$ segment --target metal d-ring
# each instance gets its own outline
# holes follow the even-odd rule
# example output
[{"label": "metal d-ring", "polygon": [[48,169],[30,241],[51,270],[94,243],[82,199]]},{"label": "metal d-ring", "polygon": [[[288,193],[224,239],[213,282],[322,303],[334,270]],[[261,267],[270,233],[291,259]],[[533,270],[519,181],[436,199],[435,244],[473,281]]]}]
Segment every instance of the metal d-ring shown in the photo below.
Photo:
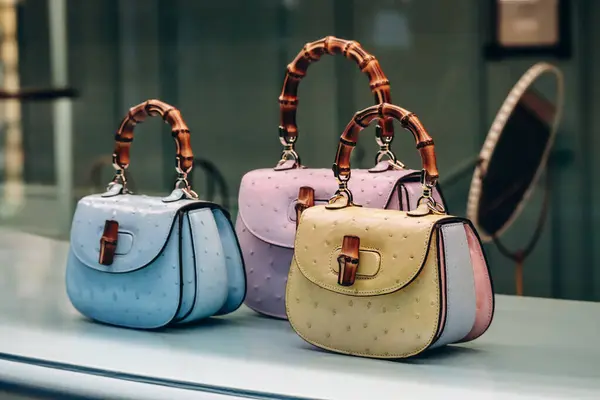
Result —
[{"label": "metal d-ring", "polygon": [[375,157],[375,165],[376,165],[380,162],[381,162],[384,157],[387,156],[389,162],[394,168],[403,169],[405,168],[405,165],[397,159],[394,153],[388,148],[381,147]]},{"label": "metal d-ring", "polygon": [[280,165],[289,160],[294,160],[296,164],[300,164],[300,158],[296,151],[295,152],[294,145],[292,144],[285,144],[284,147],[281,157],[280,162],[279,160],[278,165]]},{"label": "metal d-ring", "polygon": [[189,182],[187,179],[188,174],[192,170],[192,166],[188,167],[185,171],[181,168],[181,161],[179,155],[176,158],[176,168],[177,176],[174,187],[180,190],[185,194],[187,198],[192,199],[197,199],[198,197],[197,193],[193,191]]},{"label": "metal d-ring", "polygon": [[178,176],[175,182],[175,189],[179,189],[185,194],[187,198],[192,199],[198,199],[198,196],[196,192],[192,190],[191,186],[187,178],[187,174],[179,169],[178,169]]},{"label": "metal d-ring", "polygon": [[340,184],[340,186],[336,191],[334,195],[329,199],[329,203],[332,204],[336,202],[338,200],[342,198],[346,198],[347,200],[347,204],[348,206],[353,205],[355,205],[353,201],[353,195],[351,191],[347,188],[347,186]]},{"label": "metal d-ring", "polygon": [[295,149],[295,144],[297,137],[290,138],[287,134],[287,130],[281,126],[279,128],[279,138],[282,145],[283,149],[280,161],[278,163],[279,166],[289,160],[294,160],[296,165],[300,165],[300,157]]},{"label": "metal d-ring", "polygon": [[107,186],[106,190],[109,191],[113,188],[114,185],[121,185],[121,193],[126,194],[131,194],[127,186],[127,179],[125,173],[128,165],[122,166],[118,163],[116,154],[112,154],[112,165],[116,172],[112,179]]},{"label": "metal d-ring", "polygon": [[446,211],[443,205],[439,203],[432,197],[424,197],[422,196],[419,200],[417,204],[420,205],[421,201],[423,201],[423,200],[427,202],[427,207],[435,214],[446,214]]},{"label": "metal d-ring", "polygon": [[445,207],[441,204],[436,201],[433,197],[433,191],[435,184],[427,181],[427,172],[425,169],[421,169],[420,182],[422,186],[422,194],[417,203],[418,207],[422,201],[426,201],[428,209],[435,214],[445,214],[446,212]]},{"label": "metal d-ring", "polygon": [[348,182],[350,179],[351,174],[351,170],[348,170],[348,173],[345,175],[341,175],[339,167],[336,163],[332,167],[335,177],[338,183],[338,188],[333,196],[329,200],[329,205],[332,205],[342,198],[346,198],[347,200],[346,204],[342,208],[348,206],[358,206],[354,204],[352,192],[348,189]]},{"label": "metal d-ring", "polygon": [[376,125],[376,141],[380,148],[375,157],[375,165],[382,161],[383,157],[387,156],[390,163],[394,168],[403,169],[406,167],[401,161],[399,161],[393,152],[390,148],[391,144],[393,140],[393,137],[382,137],[382,129],[380,125]]},{"label": "metal d-ring", "polygon": [[114,185],[121,185],[121,193],[124,194],[131,194],[131,193],[127,186],[128,182],[125,173],[125,169],[119,167],[118,165],[114,164],[116,171],[114,176],[107,186],[105,190],[110,191]]}]

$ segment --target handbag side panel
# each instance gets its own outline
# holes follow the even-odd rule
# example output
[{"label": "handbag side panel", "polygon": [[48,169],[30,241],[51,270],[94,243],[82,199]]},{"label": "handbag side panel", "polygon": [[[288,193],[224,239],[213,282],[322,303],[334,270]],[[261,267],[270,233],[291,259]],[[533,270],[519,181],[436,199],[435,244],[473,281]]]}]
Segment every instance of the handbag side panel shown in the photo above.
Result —
[{"label": "handbag side panel", "polygon": [[229,218],[219,209],[212,210],[217,226],[219,235],[225,256],[227,279],[228,293],[226,301],[222,308],[217,313],[217,315],[222,315],[230,313],[238,309],[244,301],[246,294],[246,276],[244,266],[244,260],[241,251],[238,239],[235,234],[233,226]]},{"label": "handbag side panel", "polygon": [[476,339],[485,333],[490,326],[493,320],[495,305],[493,283],[488,264],[479,238],[474,227],[469,223],[465,223],[464,228],[466,233],[473,271],[476,295],[476,316],[474,324],[470,332],[459,342],[468,342]]},{"label": "handbag side panel", "polygon": [[189,280],[183,282],[183,287],[190,286],[195,288],[192,298],[185,299],[192,305],[190,311],[181,316],[181,323],[188,323],[209,317],[216,314],[226,303],[228,294],[228,279],[225,259],[226,255],[221,242],[217,225],[211,209],[204,208],[190,211],[183,214],[182,237],[182,269],[189,272],[184,272],[184,276],[188,276]]},{"label": "handbag side panel", "polygon": [[244,303],[256,312],[280,319],[287,319],[285,311],[285,287],[288,276],[289,268],[293,255],[293,249],[278,246],[262,241],[251,233],[245,225],[238,213],[236,224],[236,231],[242,251],[245,265],[247,282],[247,291]]},{"label": "handbag side panel", "polygon": [[467,238],[463,221],[446,223],[441,223],[438,227],[438,246],[440,274],[442,279],[442,316],[443,324],[435,343],[430,347],[434,348],[457,342],[464,338],[471,331],[476,319],[476,299],[475,282]]}]

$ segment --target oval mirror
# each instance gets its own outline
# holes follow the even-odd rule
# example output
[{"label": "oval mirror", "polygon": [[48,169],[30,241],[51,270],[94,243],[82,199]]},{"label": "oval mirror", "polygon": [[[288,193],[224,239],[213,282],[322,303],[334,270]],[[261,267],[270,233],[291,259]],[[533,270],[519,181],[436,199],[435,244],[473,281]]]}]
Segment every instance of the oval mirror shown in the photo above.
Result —
[{"label": "oval mirror", "polygon": [[508,229],[522,211],[544,170],[551,150],[561,116],[563,101],[563,77],[559,68],[547,63],[538,63],[529,69],[518,81],[509,93],[497,114],[480,152],[471,183],[467,206],[467,215],[477,228],[482,240],[488,242],[493,240],[498,246],[501,252],[517,262],[517,294],[522,294],[522,262],[539,238],[545,217],[547,198],[546,194],[540,219],[529,245],[515,253],[510,253],[499,241],[500,236]]}]

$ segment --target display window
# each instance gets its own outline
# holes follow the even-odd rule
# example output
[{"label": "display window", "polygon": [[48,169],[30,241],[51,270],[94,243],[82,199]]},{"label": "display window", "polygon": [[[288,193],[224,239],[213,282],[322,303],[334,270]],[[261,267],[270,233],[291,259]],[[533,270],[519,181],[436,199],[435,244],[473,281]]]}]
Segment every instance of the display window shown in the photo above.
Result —
[{"label": "display window", "polygon": [[593,108],[599,103],[600,3],[547,0],[456,1],[448,2],[398,0],[352,1],[274,0],[211,2],[190,0],[50,1],[6,0],[0,3],[0,382],[0,399],[596,399],[600,380],[600,353],[593,344],[600,327],[600,283],[598,157],[600,120]]}]

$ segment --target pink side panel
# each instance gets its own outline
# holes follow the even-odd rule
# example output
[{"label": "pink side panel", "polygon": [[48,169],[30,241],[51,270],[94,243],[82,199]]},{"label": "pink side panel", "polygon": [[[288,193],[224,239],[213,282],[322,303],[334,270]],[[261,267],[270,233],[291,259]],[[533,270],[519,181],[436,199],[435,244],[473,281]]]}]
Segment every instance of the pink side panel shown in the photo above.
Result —
[{"label": "pink side panel", "polygon": [[480,243],[478,239],[470,226],[465,225],[467,240],[469,246],[475,281],[476,297],[476,316],[474,326],[467,336],[460,342],[472,341],[482,335],[488,328],[492,321],[494,309],[492,286],[486,263]]}]

